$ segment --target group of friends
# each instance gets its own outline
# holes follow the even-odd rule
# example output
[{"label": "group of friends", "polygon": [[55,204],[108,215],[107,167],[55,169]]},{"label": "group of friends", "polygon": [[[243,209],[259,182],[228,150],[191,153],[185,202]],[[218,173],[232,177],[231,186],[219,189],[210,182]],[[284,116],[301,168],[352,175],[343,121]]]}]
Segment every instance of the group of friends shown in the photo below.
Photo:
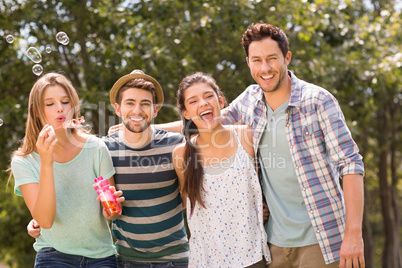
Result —
[{"label": "group of friends", "polygon": [[[246,267],[364,267],[364,248],[362,234],[364,163],[336,99],[325,89],[297,78],[287,67],[291,60],[288,40],[284,32],[275,26],[261,22],[248,26],[241,41],[251,75],[257,84],[251,85],[227,107],[225,98],[216,82],[210,75],[199,72],[188,75],[180,83],[177,93],[177,105],[184,120],[160,125],[151,124],[164,103],[164,93],[158,81],[140,70],[135,70],[117,80],[110,92],[110,101],[122,123],[117,131],[102,138],[62,126],[65,121],[80,118],[78,93],[63,74],[51,72],[40,77],[30,91],[26,133],[21,146],[13,155],[11,162],[12,174],[15,180],[15,194],[22,195],[33,219],[28,225],[28,233],[35,238],[34,248],[37,252],[35,267]],[[107,178],[123,212],[107,217],[92,185],[95,178],[100,176]]]}]

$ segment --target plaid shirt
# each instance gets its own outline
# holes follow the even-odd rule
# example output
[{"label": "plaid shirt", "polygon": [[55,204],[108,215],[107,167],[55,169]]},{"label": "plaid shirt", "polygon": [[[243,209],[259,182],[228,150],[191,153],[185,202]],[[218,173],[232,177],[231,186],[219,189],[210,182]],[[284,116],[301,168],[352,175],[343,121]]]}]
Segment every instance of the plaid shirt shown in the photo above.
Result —
[{"label": "plaid shirt", "polygon": [[[291,94],[286,112],[286,134],[293,162],[304,200],[309,213],[312,225],[314,229],[326,263],[330,263],[339,260],[340,249],[345,228],[345,210],[343,194],[340,184],[339,178],[346,174],[364,174],[362,158],[347,126],[342,112],[336,99],[326,90],[297,78],[293,73],[289,71],[292,83],[291,88]],[[258,147],[267,122],[267,111],[263,92],[258,85],[251,85],[223,111],[224,124],[240,123],[249,125],[252,129],[255,157],[257,157]]]}]

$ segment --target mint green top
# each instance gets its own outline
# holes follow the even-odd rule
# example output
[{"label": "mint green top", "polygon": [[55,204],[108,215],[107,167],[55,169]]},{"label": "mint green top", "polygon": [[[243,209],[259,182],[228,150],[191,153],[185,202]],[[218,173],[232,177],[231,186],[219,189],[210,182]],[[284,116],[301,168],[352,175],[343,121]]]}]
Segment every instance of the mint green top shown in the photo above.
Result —
[{"label": "mint green top", "polygon": [[[54,162],[53,166],[55,181],[57,209],[56,216],[53,226],[49,229],[41,229],[41,234],[34,244],[34,249],[38,252],[41,248],[48,247],[52,247],[61,252],[93,258],[102,258],[116,254],[111,234],[107,220],[103,217],[101,203],[97,200],[97,194],[93,187],[95,177],[102,176],[108,179],[114,175],[115,171],[111,159],[110,154],[103,141],[94,136],[90,136],[79,154],[72,160],[66,163],[60,163]],[[40,156],[34,152],[27,156],[17,156],[13,157],[11,164],[12,169],[15,180],[15,194],[21,195],[19,186],[31,183],[39,183],[40,161]]]},{"label": "mint green top", "polygon": [[274,111],[267,104],[267,123],[266,128],[261,138],[258,157],[262,166],[263,190],[270,210],[270,214],[266,228],[269,242],[280,247],[300,247],[318,243],[303,198],[291,156],[285,130],[286,118],[286,110],[288,100]]}]

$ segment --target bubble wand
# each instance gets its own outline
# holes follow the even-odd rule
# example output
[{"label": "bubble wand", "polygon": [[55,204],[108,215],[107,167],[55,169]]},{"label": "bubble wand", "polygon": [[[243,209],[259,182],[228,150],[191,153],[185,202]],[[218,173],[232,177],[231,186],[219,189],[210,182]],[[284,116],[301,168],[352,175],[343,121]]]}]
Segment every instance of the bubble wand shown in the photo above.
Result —
[{"label": "bubble wand", "polygon": [[66,129],[71,128],[69,129],[75,128],[73,129],[81,130],[87,133],[89,133],[91,130],[91,126],[87,124],[85,125],[84,126],[85,121],[84,116],[79,117],[81,118],[69,120],[65,122],[63,122],[62,126],[59,127],[54,130],[62,129],[60,128]]}]

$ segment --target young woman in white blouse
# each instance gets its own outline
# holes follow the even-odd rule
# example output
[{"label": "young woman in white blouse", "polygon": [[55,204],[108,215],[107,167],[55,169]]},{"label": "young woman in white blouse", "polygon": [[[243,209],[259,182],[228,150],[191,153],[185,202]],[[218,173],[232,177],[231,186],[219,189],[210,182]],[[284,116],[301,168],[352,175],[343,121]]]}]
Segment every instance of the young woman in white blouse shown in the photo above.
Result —
[{"label": "young woman in white blouse", "polygon": [[182,114],[184,122],[183,131],[186,137],[186,143],[177,146],[173,153],[175,168],[180,181],[183,199],[187,201],[187,219],[191,235],[190,240],[190,254],[189,267],[265,267],[266,260],[270,259],[266,235],[263,224],[263,209],[262,192],[255,168],[252,134],[249,128],[245,126],[222,126],[220,116],[220,111],[223,107],[225,102],[223,95],[213,78],[205,73],[195,73],[184,78],[180,84],[177,94],[177,104]]}]

